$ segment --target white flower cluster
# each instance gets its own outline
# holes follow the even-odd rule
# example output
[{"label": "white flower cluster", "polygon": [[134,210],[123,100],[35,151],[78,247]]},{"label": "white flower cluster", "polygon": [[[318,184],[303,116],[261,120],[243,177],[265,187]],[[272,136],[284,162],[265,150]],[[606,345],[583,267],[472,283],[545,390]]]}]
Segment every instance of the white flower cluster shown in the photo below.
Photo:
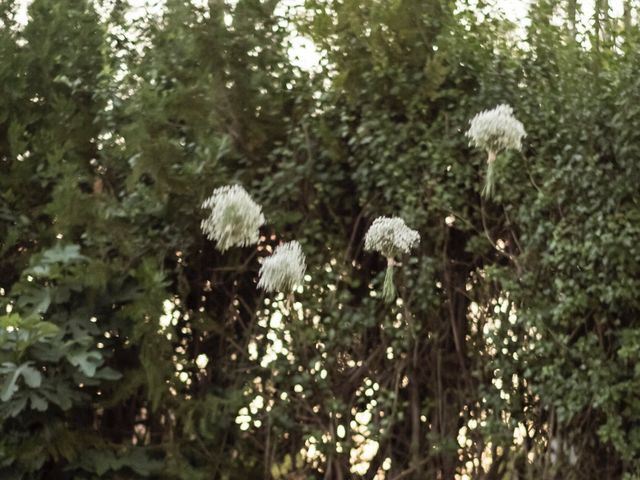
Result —
[{"label": "white flower cluster", "polygon": [[526,136],[523,124],[513,116],[513,109],[509,105],[503,104],[491,110],[483,111],[477,114],[470,122],[470,128],[466,134],[471,139],[471,143],[475,146],[490,152],[494,155],[504,149],[511,149],[520,150],[522,138]]},{"label": "white flower cluster", "polygon": [[256,244],[259,239],[259,229],[265,221],[261,206],[254,202],[251,197],[242,186],[234,185],[221,187],[214,190],[211,196],[202,204],[202,208],[211,209],[210,216],[201,222],[201,228],[208,238],[217,242],[217,249],[223,252],[234,246],[246,246]]},{"label": "white flower cluster", "polygon": [[402,218],[396,217],[378,217],[369,228],[365,236],[365,250],[377,251],[387,258],[393,258],[398,255],[408,252],[420,243],[420,236],[418,232],[408,227]]},{"label": "white flower cluster", "polygon": [[277,246],[272,255],[266,258],[261,266],[259,274],[261,276],[257,287],[269,292],[291,292],[298,286],[302,284],[304,275],[306,270],[306,263],[305,256],[300,245],[297,241],[293,241]]}]

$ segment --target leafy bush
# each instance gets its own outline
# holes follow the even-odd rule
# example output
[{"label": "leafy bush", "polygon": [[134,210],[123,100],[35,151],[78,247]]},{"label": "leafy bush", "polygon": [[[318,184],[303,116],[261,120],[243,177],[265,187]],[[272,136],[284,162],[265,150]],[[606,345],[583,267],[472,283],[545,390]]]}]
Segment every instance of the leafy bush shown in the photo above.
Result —
[{"label": "leafy bush", "polygon": [[[638,205],[640,93],[635,9],[627,1],[624,18],[612,18],[600,1],[588,27],[577,24],[576,2],[538,1],[530,9],[528,27],[512,25],[483,2],[310,0],[289,11],[276,0],[244,0],[200,6],[169,0],[161,13],[133,18],[121,2],[33,0],[26,26],[17,22],[15,1],[0,4],[0,256],[0,424],[0,477],[8,479],[308,479],[394,478],[640,478],[639,344],[640,210]],[[266,219],[257,246],[232,247],[223,254],[201,233],[202,203],[216,187],[240,183],[263,208]],[[487,164],[486,153],[469,147],[465,134],[474,115],[505,102],[528,132],[520,151],[502,152],[495,161],[495,188],[491,199],[481,195]],[[367,227],[379,216],[399,216],[420,233],[421,242],[394,272],[399,300],[387,305],[380,299],[387,260],[362,248]],[[256,289],[261,264],[278,244],[298,240],[306,256],[307,276],[293,298]],[[292,30],[311,38],[321,53],[317,69],[302,70],[290,56]]]}]

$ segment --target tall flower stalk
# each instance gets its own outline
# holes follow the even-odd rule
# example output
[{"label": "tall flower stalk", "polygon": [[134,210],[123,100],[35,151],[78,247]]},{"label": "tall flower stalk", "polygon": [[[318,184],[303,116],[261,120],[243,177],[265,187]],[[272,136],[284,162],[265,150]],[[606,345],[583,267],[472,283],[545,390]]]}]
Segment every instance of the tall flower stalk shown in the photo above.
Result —
[{"label": "tall flower stalk", "polygon": [[365,250],[370,251],[376,251],[383,255],[387,260],[387,266],[384,279],[382,296],[385,302],[390,303],[396,298],[397,294],[394,279],[394,268],[399,265],[396,260],[395,257],[408,253],[420,243],[420,236],[418,232],[408,227],[402,218],[396,217],[378,217],[369,228],[365,236]]},{"label": "tall flower stalk", "polygon": [[492,198],[495,192],[496,174],[496,159],[497,155],[496,152],[492,150],[488,150],[487,169],[485,180],[485,184],[482,190],[482,195],[486,198]]},{"label": "tall flower stalk", "polygon": [[397,296],[396,288],[394,282],[394,267],[396,263],[392,257],[387,257],[387,267],[385,272],[385,276],[383,284],[383,299],[388,303],[392,302]]},{"label": "tall flower stalk", "polygon": [[470,144],[487,152],[487,170],[484,187],[481,193],[487,198],[492,197],[495,192],[496,174],[496,157],[501,151],[511,149],[520,151],[522,139],[526,136],[523,124],[514,117],[512,107],[502,103],[493,109],[480,112],[470,121],[470,127],[466,134],[470,139]]}]

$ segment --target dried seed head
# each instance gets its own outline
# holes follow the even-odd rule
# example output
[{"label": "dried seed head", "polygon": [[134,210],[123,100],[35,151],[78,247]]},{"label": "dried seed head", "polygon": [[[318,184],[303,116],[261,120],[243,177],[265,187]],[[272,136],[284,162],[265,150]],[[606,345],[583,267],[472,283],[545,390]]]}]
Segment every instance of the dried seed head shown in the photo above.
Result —
[{"label": "dried seed head", "polygon": [[470,143],[474,146],[496,154],[504,149],[508,149],[521,150],[521,144],[522,138],[526,136],[523,124],[513,116],[513,109],[509,105],[503,104],[491,110],[483,111],[477,114],[470,122],[470,128],[466,134],[471,139]]},{"label": "dried seed head", "polygon": [[298,286],[302,284],[306,268],[306,263],[305,256],[300,245],[297,241],[292,241],[287,243],[277,246],[272,255],[266,258],[261,266],[259,274],[261,276],[257,287],[269,292],[291,292]]},{"label": "dried seed head", "polygon": [[238,185],[218,187],[208,199],[203,202],[202,207],[211,210],[209,217],[201,222],[201,228],[208,238],[217,242],[216,248],[222,252],[234,246],[245,246],[257,244],[259,237],[259,229],[265,221],[261,206],[254,202],[244,188]]},{"label": "dried seed head", "polygon": [[420,240],[420,236],[418,232],[408,227],[402,218],[396,217],[378,217],[370,227],[365,236],[365,250],[373,251],[377,251],[389,259],[399,255],[409,253],[410,250],[419,244]]}]

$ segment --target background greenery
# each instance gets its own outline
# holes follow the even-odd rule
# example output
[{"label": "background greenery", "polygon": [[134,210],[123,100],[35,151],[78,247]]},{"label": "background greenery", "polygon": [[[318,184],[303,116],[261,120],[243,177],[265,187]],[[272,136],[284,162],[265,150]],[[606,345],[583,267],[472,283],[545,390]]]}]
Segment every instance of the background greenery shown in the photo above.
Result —
[{"label": "background greenery", "polygon": [[[637,11],[628,0],[621,18],[610,15],[607,0],[596,0],[592,17],[574,0],[535,1],[523,26],[508,23],[483,1],[409,0],[307,0],[291,11],[276,0],[209,1],[207,5],[168,0],[162,11],[135,18],[121,1],[32,0],[27,25],[17,23],[15,1],[0,2],[0,305],[6,314],[0,318],[0,479],[373,479],[532,479],[640,479],[640,204],[640,88]],[[219,254],[200,232],[201,203],[216,186],[241,182],[263,206],[268,219],[260,246]],[[496,196],[489,202],[480,197],[486,155],[469,148],[464,133],[475,112],[509,102],[528,132],[523,152],[501,155]],[[400,214],[423,235],[419,251],[405,259],[397,277],[402,300],[390,307],[379,300],[385,259],[361,251],[364,232],[375,216]],[[255,287],[259,262],[280,240],[300,240],[307,255],[309,278],[292,309],[282,296],[265,298]],[[293,30],[313,40],[322,58],[312,71],[299,68],[289,52]]]}]

